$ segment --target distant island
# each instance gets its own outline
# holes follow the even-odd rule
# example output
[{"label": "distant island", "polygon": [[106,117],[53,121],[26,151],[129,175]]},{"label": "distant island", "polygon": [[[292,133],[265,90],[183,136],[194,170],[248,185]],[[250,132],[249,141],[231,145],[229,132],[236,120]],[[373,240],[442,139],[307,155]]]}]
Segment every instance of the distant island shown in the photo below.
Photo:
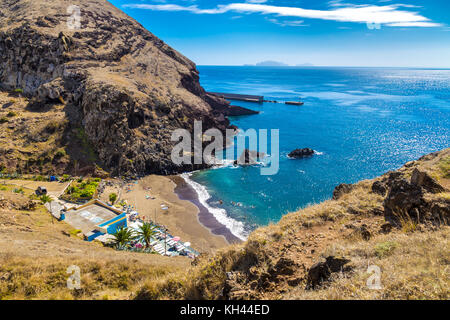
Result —
[{"label": "distant island", "polygon": [[281,62],[268,60],[269,61],[265,61],[257,63],[256,62],[256,66],[290,66],[286,64]]},{"label": "distant island", "polygon": [[[268,61],[264,61],[254,64],[244,64],[244,66],[255,66],[274,67],[286,67],[291,66],[287,64],[282,62],[270,60],[266,60]],[[309,63],[305,63],[301,64],[298,64],[294,66],[301,67],[307,67],[314,66],[313,64]]]}]

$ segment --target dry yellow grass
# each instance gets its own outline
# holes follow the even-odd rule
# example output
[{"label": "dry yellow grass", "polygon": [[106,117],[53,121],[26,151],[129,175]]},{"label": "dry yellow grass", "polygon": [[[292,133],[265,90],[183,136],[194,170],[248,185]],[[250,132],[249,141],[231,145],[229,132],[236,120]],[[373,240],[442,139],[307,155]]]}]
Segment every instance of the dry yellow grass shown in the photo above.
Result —
[{"label": "dry yellow grass", "polygon": [[[0,278],[0,299],[128,299],[132,296],[131,292],[135,290],[145,281],[160,281],[168,274],[174,271],[171,267],[163,265],[152,267],[137,262],[125,261],[111,261],[100,259],[90,259],[54,258],[44,257],[37,259],[10,253],[0,254]],[[67,285],[67,280],[70,275],[66,271],[70,265],[77,265],[81,270],[81,290],[68,290]]]},{"label": "dry yellow grass", "polygon": [[[43,206],[39,205],[35,211],[24,211],[0,208],[0,299],[129,299],[133,297],[135,292],[146,283],[159,282],[173,274],[180,273],[187,269],[190,263],[189,258],[170,258],[157,255],[122,252],[107,248],[96,242],[89,243],[81,239],[75,230],[65,223],[56,221],[52,218]],[[81,290],[69,290],[66,285],[69,274],[65,273],[70,265],[78,265],[81,270]],[[28,201],[30,190],[24,188],[26,194],[14,194],[9,187],[4,190],[0,190],[0,198],[9,199],[19,203]]]},{"label": "dry yellow grass", "polygon": [[[300,288],[294,289],[282,298],[289,299],[418,299],[448,299],[450,295],[450,248],[449,244],[450,228],[446,227],[436,232],[416,232],[412,234],[399,233],[380,236],[368,241],[345,241],[329,247],[325,254],[348,257],[354,265],[354,273],[349,277],[340,277],[338,274],[330,285],[319,290],[304,290]],[[368,289],[367,280],[372,274],[367,272],[369,265],[377,265],[381,270],[381,290]]]}]

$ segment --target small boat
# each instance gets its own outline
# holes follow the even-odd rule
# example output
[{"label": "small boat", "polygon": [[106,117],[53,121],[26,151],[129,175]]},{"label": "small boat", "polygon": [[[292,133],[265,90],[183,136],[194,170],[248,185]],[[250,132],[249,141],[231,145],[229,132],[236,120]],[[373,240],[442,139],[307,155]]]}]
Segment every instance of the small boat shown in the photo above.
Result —
[{"label": "small boat", "polygon": [[284,103],[287,105],[295,105],[300,106],[304,105],[304,102],[296,101],[288,101]]}]

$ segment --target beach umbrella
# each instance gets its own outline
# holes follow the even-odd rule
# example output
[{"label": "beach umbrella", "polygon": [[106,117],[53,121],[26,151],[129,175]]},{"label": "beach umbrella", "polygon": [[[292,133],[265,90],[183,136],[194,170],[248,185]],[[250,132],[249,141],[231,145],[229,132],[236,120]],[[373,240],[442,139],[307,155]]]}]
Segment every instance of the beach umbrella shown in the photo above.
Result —
[{"label": "beach umbrella", "polygon": [[186,242],[185,241],[184,246],[189,247],[191,246],[191,243],[190,242]]}]

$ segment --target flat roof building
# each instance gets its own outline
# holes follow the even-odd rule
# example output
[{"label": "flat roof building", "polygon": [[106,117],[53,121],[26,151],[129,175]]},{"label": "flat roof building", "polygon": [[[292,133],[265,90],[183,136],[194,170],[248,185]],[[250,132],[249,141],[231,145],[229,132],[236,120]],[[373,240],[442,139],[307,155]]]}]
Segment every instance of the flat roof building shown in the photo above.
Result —
[{"label": "flat roof building", "polygon": [[77,208],[70,209],[65,212],[65,221],[76,229],[81,230],[88,241],[92,241],[97,237],[106,234],[114,234],[119,227],[127,227],[127,218],[126,213],[110,206],[98,200],[94,200]]}]

